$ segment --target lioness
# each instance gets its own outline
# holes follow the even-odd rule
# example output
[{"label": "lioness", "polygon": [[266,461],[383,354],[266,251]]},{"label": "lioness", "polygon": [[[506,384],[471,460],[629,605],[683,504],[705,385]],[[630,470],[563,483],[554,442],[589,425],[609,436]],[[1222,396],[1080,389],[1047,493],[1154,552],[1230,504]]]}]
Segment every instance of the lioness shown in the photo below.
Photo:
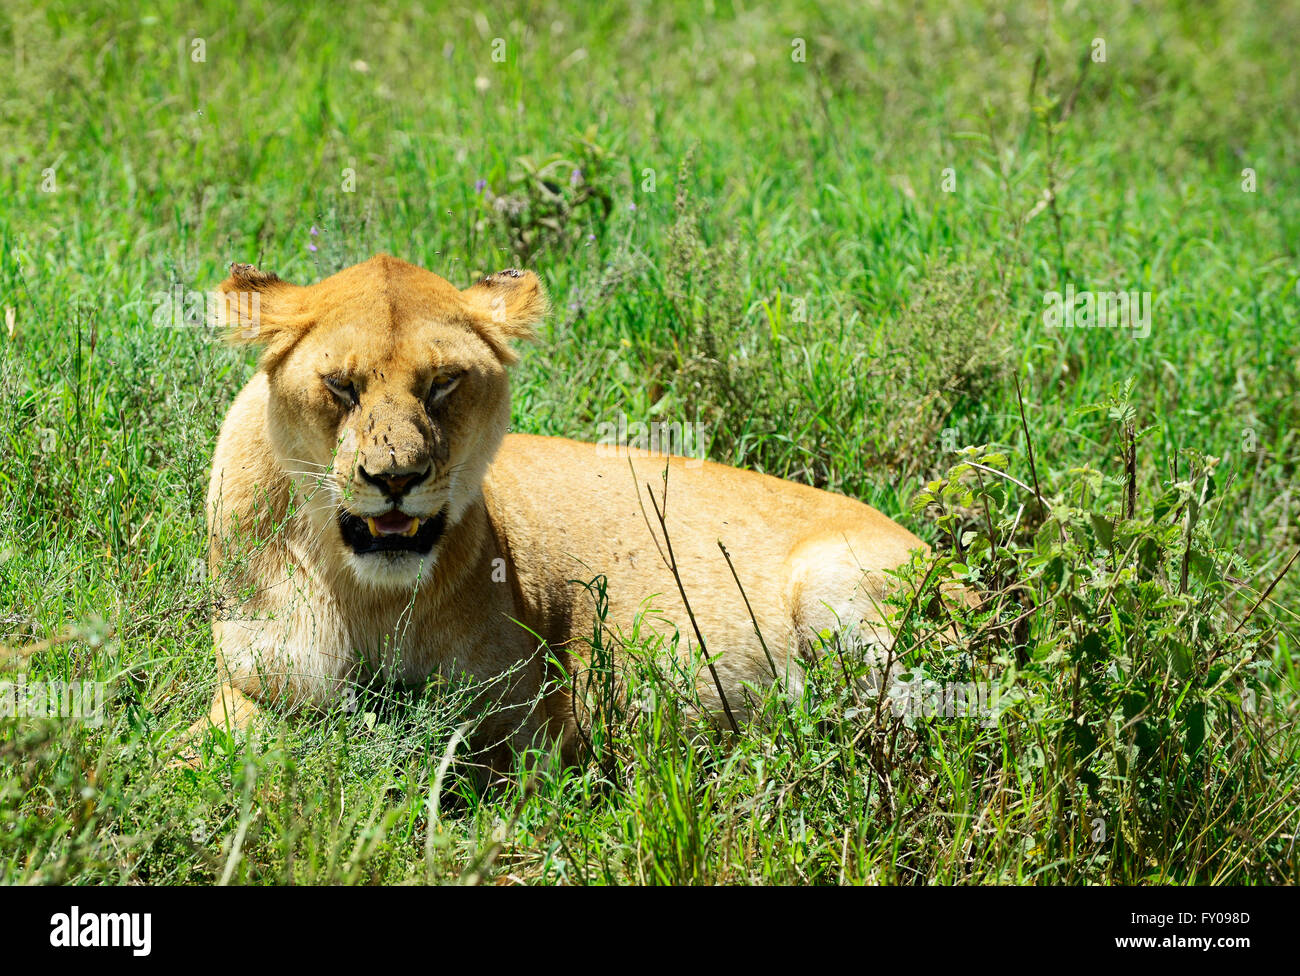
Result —
[{"label": "lioness", "polygon": [[[548,305],[537,275],[516,269],[495,273],[461,291],[433,272],[381,255],[304,288],[241,264],[218,289],[236,339],[262,346],[261,366],[232,405],[220,432],[207,499],[211,570],[231,600],[212,625],[222,682],[208,720],[244,726],[261,700],[327,706],[362,678],[417,683],[439,672],[482,682],[484,704],[493,705],[477,733],[494,767],[508,761],[509,749],[572,735],[571,706],[548,668],[547,651],[564,653],[593,628],[593,596],[581,582],[606,577],[609,624],[626,632],[649,605],[641,626],[664,620],[681,628],[680,648],[696,641],[663,548],[667,541],[718,678],[704,672],[699,691],[705,707],[743,717],[743,684],[770,685],[775,668],[797,682],[800,657],[822,630],[853,627],[881,640],[882,571],[905,562],[922,541],[871,507],[848,498],[724,465],[614,453],[562,438],[505,434],[511,413],[507,369],[517,358],[511,343],[529,337]],[[662,497],[667,464],[666,541],[652,511]],[[755,620],[716,543],[728,547]]]}]

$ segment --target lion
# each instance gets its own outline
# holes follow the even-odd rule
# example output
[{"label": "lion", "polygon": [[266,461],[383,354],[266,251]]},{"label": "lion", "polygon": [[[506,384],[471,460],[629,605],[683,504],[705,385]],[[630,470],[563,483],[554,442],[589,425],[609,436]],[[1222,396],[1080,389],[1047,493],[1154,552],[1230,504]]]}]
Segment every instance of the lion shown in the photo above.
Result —
[{"label": "lion", "polygon": [[593,580],[603,576],[606,620],[614,632],[677,628],[676,654],[703,641],[713,672],[700,671],[699,700],[714,715],[743,721],[748,690],[799,679],[802,658],[819,647],[819,635],[855,627],[878,649],[890,641],[882,610],[891,571],[926,545],[876,509],[847,497],[721,464],[543,436],[507,433],[511,408],[509,370],[549,307],[537,274],[510,268],[461,289],[421,267],[381,254],[309,286],[298,286],[248,265],[235,265],[217,292],[233,339],[262,348],[258,370],[236,398],[219,432],[207,500],[210,569],[226,599],[212,626],[220,683],[207,722],[244,729],[264,705],[329,709],[365,680],[417,685],[438,676],[466,679],[477,687],[482,714],[474,743],[490,768],[499,770],[529,746],[573,748],[575,709],[556,666],[573,660],[593,626]]}]

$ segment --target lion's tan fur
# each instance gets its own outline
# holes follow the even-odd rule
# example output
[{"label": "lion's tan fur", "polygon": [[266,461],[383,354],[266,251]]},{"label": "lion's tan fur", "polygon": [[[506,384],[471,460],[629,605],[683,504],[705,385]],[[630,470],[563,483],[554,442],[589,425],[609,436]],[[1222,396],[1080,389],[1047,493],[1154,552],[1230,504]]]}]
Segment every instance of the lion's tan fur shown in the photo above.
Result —
[{"label": "lion's tan fur", "polygon": [[[561,653],[592,632],[593,599],[579,581],[605,576],[613,629],[680,627],[682,648],[695,641],[673,578],[664,564],[647,484],[660,496],[667,462],[667,527],[685,589],[733,710],[742,710],[742,683],[769,684],[772,672],[717,541],[726,544],[778,669],[798,675],[798,653],[813,632],[846,625],[871,627],[885,585],[881,572],[904,562],[921,541],[877,511],[849,498],[722,465],[648,457],[604,456],[592,445],[558,438],[507,434],[512,341],[528,337],[546,309],[545,293],[532,273],[506,272],[461,291],[429,271],[380,255],[310,287],[299,287],[240,265],[219,291],[259,295],[256,318],[232,322],[233,335],[264,347],[261,367],[236,399],[221,430],[209,483],[210,565],[233,603],[214,623],[214,638],[226,689],[218,694],[213,720],[249,718],[244,698],[326,706],[366,674],[404,682],[462,673],[487,684],[483,698],[494,707],[480,738],[517,745],[565,734],[569,711],[562,692],[552,690],[539,638]],[[429,558],[380,563],[348,550],[334,521],[340,506],[363,516],[380,510],[384,500],[357,470],[405,472],[432,464],[432,473],[409,498],[413,516],[448,508],[447,530]],[[432,377],[451,371],[464,376],[439,411],[427,410],[422,399]],[[321,380],[328,373],[352,379],[360,402],[349,409]],[[700,684],[706,706],[720,706],[709,679]]]}]

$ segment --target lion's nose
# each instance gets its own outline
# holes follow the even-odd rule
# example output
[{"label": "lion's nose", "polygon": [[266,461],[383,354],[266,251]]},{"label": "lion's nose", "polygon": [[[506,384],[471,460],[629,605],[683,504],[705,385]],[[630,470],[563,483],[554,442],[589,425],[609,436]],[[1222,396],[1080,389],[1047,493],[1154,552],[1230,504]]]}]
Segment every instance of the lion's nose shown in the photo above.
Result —
[{"label": "lion's nose", "polygon": [[431,470],[431,466],[427,466],[419,471],[404,471],[392,470],[373,473],[362,467],[359,472],[366,481],[377,486],[387,495],[396,501],[412,487],[427,478]]}]

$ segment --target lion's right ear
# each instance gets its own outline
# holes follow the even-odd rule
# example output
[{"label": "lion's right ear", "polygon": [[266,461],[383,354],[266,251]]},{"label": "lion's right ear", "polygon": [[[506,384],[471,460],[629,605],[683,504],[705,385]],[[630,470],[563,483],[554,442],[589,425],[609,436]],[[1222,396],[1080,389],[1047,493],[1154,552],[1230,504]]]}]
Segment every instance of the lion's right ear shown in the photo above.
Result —
[{"label": "lion's right ear", "polygon": [[224,331],[229,341],[240,344],[256,344],[264,347],[263,367],[284,355],[310,327],[313,318],[309,310],[306,289],[282,280],[273,274],[264,272],[249,264],[232,264],[229,277],[217,287],[214,302],[216,325]]},{"label": "lion's right ear", "polygon": [[461,296],[474,314],[472,320],[475,330],[489,345],[504,364],[512,364],[519,358],[511,346],[512,341],[534,338],[536,326],[549,310],[549,302],[544,288],[535,273],[511,268],[487,276],[462,292]]}]

